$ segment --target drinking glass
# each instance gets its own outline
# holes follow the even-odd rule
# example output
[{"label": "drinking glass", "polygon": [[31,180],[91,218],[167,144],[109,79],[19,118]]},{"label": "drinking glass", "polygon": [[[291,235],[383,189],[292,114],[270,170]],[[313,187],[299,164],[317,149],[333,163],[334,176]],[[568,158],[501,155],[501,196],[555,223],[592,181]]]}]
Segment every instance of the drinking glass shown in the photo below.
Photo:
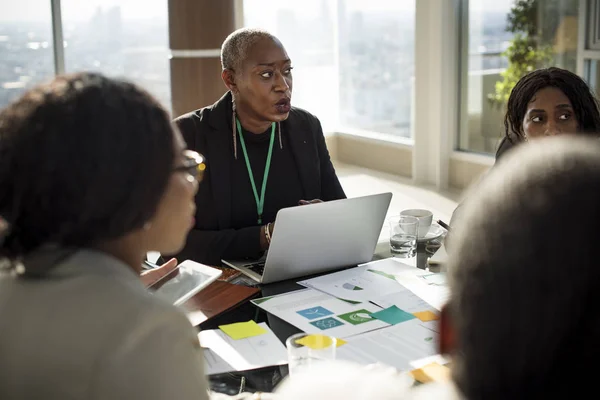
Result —
[{"label": "drinking glass", "polygon": [[403,258],[410,258],[416,256],[419,221],[416,217],[399,215],[388,218],[388,221],[390,229],[390,250],[393,256]]},{"label": "drinking glass", "polygon": [[331,361],[335,359],[337,341],[335,337],[319,334],[299,333],[289,337],[286,342],[288,357],[288,365],[290,377],[299,371],[310,368],[311,366],[324,361]]}]

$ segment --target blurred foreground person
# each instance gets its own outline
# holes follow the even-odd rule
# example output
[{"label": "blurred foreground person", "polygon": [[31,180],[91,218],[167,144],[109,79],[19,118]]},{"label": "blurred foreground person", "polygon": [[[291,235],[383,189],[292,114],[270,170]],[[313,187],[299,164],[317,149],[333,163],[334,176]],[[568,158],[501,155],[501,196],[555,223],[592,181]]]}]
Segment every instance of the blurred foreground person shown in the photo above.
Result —
[{"label": "blurred foreground person", "polygon": [[402,376],[390,374],[386,383],[377,383],[382,375],[354,365],[354,371],[362,369],[360,390],[353,390],[357,374],[346,367],[339,368],[345,375],[341,376],[331,366],[328,373],[314,372],[286,381],[278,390],[284,400],[334,398],[319,396],[318,387],[331,389],[332,381],[345,399],[358,399],[367,392],[372,399],[459,399],[580,398],[596,378],[596,363],[600,353],[597,341],[600,336],[600,321],[597,310],[600,293],[600,274],[596,248],[597,230],[600,224],[600,146],[595,139],[580,137],[555,137],[540,140],[536,146],[520,146],[498,164],[465,206],[464,217],[453,233],[453,252],[447,265],[451,295],[441,317],[440,352],[451,359],[451,381],[424,385],[390,397],[385,388],[395,381],[397,387],[406,387]]},{"label": "blurred foreground person", "polygon": [[151,294],[139,278],[142,262],[148,250],[176,253],[183,247],[196,210],[194,201],[203,160],[199,154],[187,150],[180,134],[172,128],[169,115],[149,94],[134,85],[95,74],[84,73],[58,77],[51,82],[32,89],[0,113],[0,216],[3,221],[0,245],[0,372],[0,399],[208,399],[202,355],[196,332],[182,312]]}]

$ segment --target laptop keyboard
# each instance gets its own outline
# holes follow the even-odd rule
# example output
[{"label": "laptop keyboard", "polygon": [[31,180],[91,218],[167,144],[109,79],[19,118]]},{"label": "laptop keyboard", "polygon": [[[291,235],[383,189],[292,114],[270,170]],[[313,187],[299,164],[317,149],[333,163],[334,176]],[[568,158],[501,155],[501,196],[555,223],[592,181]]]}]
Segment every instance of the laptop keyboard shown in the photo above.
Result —
[{"label": "laptop keyboard", "polygon": [[256,262],[258,263],[249,264],[245,266],[245,267],[262,276],[264,271],[265,262]]}]

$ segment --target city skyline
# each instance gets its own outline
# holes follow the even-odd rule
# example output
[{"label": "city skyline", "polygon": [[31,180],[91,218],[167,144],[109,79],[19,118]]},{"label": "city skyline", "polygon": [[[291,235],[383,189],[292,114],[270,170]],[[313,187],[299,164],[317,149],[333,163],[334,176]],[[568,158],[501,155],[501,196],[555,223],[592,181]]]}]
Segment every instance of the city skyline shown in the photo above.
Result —
[{"label": "city skyline", "polygon": [[[129,20],[124,17],[122,8],[118,6],[95,7],[87,20],[78,22],[64,19],[63,29],[65,61],[66,72],[85,71],[96,71],[111,76],[127,79],[139,84],[157,97],[166,108],[170,110],[170,80],[167,18],[158,22],[154,19],[140,20]],[[50,21],[40,22],[0,22],[0,107],[15,99],[22,91],[35,84],[54,76],[54,63],[52,49],[52,33]]]},{"label": "city skyline", "polygon": [[[414,1],[385,8],[385,1],[375,2],[377,6],[360,7],[356,0],[338,0],[337,11],[328,0],[313,0],[298,13],[291,2],[276,8],[272,17],[250,12],[246,13],[246,25],[269,29],[283,41],[294,63],[294,104],[316,114],[326,130],[335,130],[339,126],[350,126],[359,129],[410,137],[414,66]],[[170,74],[168,58],[168,20],[155,14],[149,18],[129,19],[126,9],[111,2],[85,5],[86,20],[78,21],[69,16],[84,11],[67,5],[76,0],[63,0],[63,34],[65,41],[65,63],[67,71],[91,70],[131,80],[145,87],[170,109]],[[53,75],[52,35],[50,22],[4,22],[0,22],[0,108],[28,87]],[[488,32],[472,32],[470,51],[484,51],[487,46],[501,48],[506,12],[500,13],[487,13],[481,22]],[[268,6],[274,0],[247,0],[246,5],[256,11]],[[480,61],[480,66],[501,66],[500,57]],[[304,36],[296,34],[306,26],[311,26]],[[485,23],[491,19],[495,24]]]},{"label": "city skyline", "polygon": [[[98,7],[103,8],[108,8],[119,6],[125,19],[147,19],[162,18],[166,20],[168,16],[168,5],[167,0],[89,0],[85,1],[77,0],[61,0],[61,13],[64,20],[79,22],[85,21],[91,17]],[[9,22],[13,21],[28,22],[42,22],[49,21],[51,17],[50,1],[46,0],[19,0],[10,2],[0,3],[0,22]]]}]

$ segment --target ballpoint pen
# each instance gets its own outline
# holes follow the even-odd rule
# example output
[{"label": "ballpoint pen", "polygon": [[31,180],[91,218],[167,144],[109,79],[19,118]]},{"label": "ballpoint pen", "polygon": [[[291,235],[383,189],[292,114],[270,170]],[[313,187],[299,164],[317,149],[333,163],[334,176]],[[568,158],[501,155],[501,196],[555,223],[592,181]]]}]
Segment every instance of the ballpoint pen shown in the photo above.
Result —
[{"label": "ballpoint pen", "polygon": [[441,226],[448,231],[450,231],[450,226],[441,220],[437,220],[437,223]]}]

